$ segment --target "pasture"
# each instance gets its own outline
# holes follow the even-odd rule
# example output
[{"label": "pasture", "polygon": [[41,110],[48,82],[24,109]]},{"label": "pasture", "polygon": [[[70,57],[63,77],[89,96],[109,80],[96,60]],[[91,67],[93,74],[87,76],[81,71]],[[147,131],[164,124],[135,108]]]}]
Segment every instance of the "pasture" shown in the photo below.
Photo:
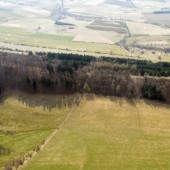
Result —
[{"label": "pasture", "polygon": [[132,169],[148,170],[163,169],[170,169],[170,156],[169,152],[170,146],[170,107],[166,105],[142,100],[135,100],[135,101],[117,98],[107,98],[94,96],[94,97],[81,99],[81,102],[70,115],[65,123],[44,148],[21,168],[24,170],[51,170],[55,169],[62,170],[110,170],[117,169],[121,170]]},{"label": "pasture", "polygon": [[[67,99],[61,96],[48,96],[50,95],[44,96],[40,95],[34,96],[24,94],[20,95],[7,97],[1,102],[0,107],[0,118],[1,116],[0,123],[0,169],[4,169],[5,164],[10,161],[17,158],[23,157],[24,154],[32,150],[44,140],[46,139],[51,132],[61,124],[71,109],[71,105],[69,108],[68,105],[69,96]],[[74,96],[71,99],[73,100]]]}]

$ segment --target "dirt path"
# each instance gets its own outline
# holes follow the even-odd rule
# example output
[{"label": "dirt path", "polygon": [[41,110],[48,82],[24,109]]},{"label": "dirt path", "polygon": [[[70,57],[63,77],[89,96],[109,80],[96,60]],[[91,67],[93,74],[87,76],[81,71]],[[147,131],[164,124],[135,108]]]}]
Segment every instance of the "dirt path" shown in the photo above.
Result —
[{"label": "dirt path", "polygon": [[67,116],[61,124],[61,125],[54,130],[54,132],[52,132],[48,138],[41,144],[40,149],[37,153],[36,149],[33,150],[31,158],[26,159],[21,167],[20,165],[18,169],[18,170],[22,170],[25,165],[34,158],[35,154],[36,155],[44,149],[44,148],[50,141],[60,130],[67,121],[71,114],[76,108],[76,107],[77,106],[73,107],[71,111],[69,112]]}]

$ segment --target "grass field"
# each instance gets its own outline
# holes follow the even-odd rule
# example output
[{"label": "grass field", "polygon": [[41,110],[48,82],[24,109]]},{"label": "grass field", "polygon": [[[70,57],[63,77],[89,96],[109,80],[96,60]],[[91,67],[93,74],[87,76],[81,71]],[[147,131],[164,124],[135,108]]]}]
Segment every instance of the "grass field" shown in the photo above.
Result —
[{"label": "grass field", "polygon": [[71,40],[73,40],[73,36],[53,35],[41,33],[34,33],[28,32],[22,29],[18,28],[0,27],[0,42],[4,42],[14,44],[21,44],[31,46],[37,47],[36,46],[40,47],[51,48],[67,48],[73,50],[82,50],[86,51],[90,53],[108,53],[108,54],[112,51],[113,54],[122,55],[127,55],[128,53],[125,49],[121,49],[120,47],[116,45],[104,44],[95,43],[75,42]]},{"label": "grass field", "polygon": [[58,132],[44,148],[20,169],[27,170],[55,170],[53,169],[62,170],[114,170],[112,169],[121,170],[159,170],[170,169],[170,111],[170,107],[163,104],[140,100],[133,101],[117,98],[112,98],[112,99],[101,97],[95,97],[90,100],[82,99],[80,105],[71,114],[63,126]]},{"label": "grass field", "polygon": [[[22,156],[27,152],[30,151],[43,141],[53,130],[58,127],[65,118],[70,111],[70,107],[62,107],[61,106],[59,110],[54,103],[57,97],[52,97],[48,96],[45,98],[42,96],[34,96],[30,97],[29,95],[25,96],[24,94],[24,100],[21,100],[17,97],[8,97],[4,102],[0,104],[0,169],[9,161],[13,160],[14,158],[18,158]],[[2,147],[10,151],[9,154],[3,154]],[[62,101],[63,100],[61,96],[58,96],[58,99]]]}]

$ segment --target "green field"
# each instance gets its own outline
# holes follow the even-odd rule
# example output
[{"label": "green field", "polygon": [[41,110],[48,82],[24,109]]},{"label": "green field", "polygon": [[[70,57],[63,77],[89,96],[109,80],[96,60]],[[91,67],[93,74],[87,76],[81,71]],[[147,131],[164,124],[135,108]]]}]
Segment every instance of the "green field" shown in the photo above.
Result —
[{"label": "green field", "polygon": [[23,170],[55,170],[53,169],[62,170],[114,170],[112,169],[121,170],[159,170],[170,169],[170,115],[170,107],[166,105],[142,100],[138,100],[134,101],[117,98],[94,97],[90,99],[82,99],[80,104],[70,115],[65,123],[44,148],[22,167]]},{"label": "green field", "polygon": [[[61,124],[66,117],[69,112],[72,109],[68,107],[65,99],[61,96],[56,97],[54,96],[39,96],[41,95],[34,96],[26,95],[22,95],[22,97],[16,97],[14,96],[6,98],[0,105],[0,170],[8,162],[14,159],[22,157],[25,153],[32,150],[44,140],[45,140],[50,133]],[[9,151],[9,153],[4,153],[4,150]],[[58,106],[56,101],[60,101]],[[64,103],[64,107],[62,106]]]},{"label": "green field", "polygon": [[128,52],[124,49],[123,49],[116,45],[104,44],[93,43],[77,42],[72,41],[74,37],[70,36],[59,35],[55,35],[43,33],[32,33],[20,28],[0,27],[0,42],[3,42],[13,44],[15,45],[20,44],[30,46],[38,47],[42,47],[46,48],[50,50],[50,48],[61,48],[65,49],[67,48],[71,50],[75,50],[76,51],[81,50],[85,51],[89,53],[105,53],[110,54],[110,53],[118,55],[128,55]]}]

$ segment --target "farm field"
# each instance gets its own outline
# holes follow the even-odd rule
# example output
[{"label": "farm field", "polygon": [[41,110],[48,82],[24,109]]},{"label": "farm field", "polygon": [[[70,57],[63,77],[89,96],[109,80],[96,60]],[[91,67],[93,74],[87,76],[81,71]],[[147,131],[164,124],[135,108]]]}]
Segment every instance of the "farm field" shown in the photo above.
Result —
[{"label": "farm field", "polygon": [[[120,40],[120,35],[113,36],[117,33],[115,33],[112,35],[106,31],[101,32],[85,28],[85,26],[91,23],[93,21],[82,21],[78,19],[72,18],[67,17],[61,21],[75,24],[74,28],[65,25],[61,26],[55,24],[56,20],[51,18],[52,12],[55,5],[52,9],[50,8],[44,8],[45,2],[41,4],[38,3],[34,5],[32,1],[24,1],[22,6],[18,6],[19,2],[13,3],[8,3],[4,1],[0,1],[2,4],[2,9],[0,9],[2,13],[0,16],[1,21],[0,24],[0,33],[1,35],[0,42],[4,42],[9,43],[16,45],[17,44],[21,44],[29,46],[51,48],[56,48],[69,49],[73,51],[86,51],[89,53],[109,53],[111,50],[115,54],[123,55],[128,52],[124,49],[119,50],[117,49],[121,48],[114,44]],[[57,4],[57,1],[53,3]]]},{"label": "farm field", "polygon": [[159,36],[164,35],[170,35],[170,29],[162,28],[159,26],[151,24],[145,23],[131,22],[127,22],[127,26],[129,31],[132,36],[137,35],[161,35]]},{"label": "farm field", "polygon": [[[58,35],[53,35],[41,33],[37,33],[33,34],[24,30],[24,29],[4,27],[0,27],[0,42],[5,43],[7,43],[13,45],[15,49],[15,45],[21,45],[25,46],[25,51],[29,49],[31,47],[37,47],[49,49],[50,52],[50,48],[61,50],[62,49],[66,51],[75,51],[91,53],[105,53],[109,54],[111,51],[113,54],[122,55],[127,55],[128,53],[125,49],[121,49],[120,47],[116,45],[96,43],[76,42],[72,41],[73,37],[72,36]],[[0,48],[5,48],[5,44]],[[29,47],[27,49],[26,45],[27,46]],[[37,51],[41,51],[39,50],[37,49]],[[13,49],[13,47],[10,48]]]},{"label": "farm field", "polygon": [[157,42],[155,43],[160,42],[160,45],[162,41],[163,43],[163,41],[169,44],[170,44],[169,41],[170,43],[170,36],[156,36],[152,35],[154,36],[143,36],[129,37],[126,39],[126,45],[131,45],[131,46],[136,44],[137,43],[147,42],[150,43],[150,42],[152,43]]},{"label": "farm field", "polygon": [[[161,54],[163,62],[164,61],[170,61],[170,57],[163,57],[166,55],[160,53],[152,55],[152,53],[148,51],[145,52],[145,55],[141,55],[140,51],[138,50],[134,53],[132,54],[124,48],[120,46],[111,44],[92,43],[82,42],[74,42],[72,36],[53,35],[41,33],[37,33],[33,34],[29,32],[22,29],[17,28],[1,27],[0,30],[0,49],[3,51],[18,51],[23,52],[34,51],[32,52],[40,51],[49,52],[49,51],[53,52],[68,53],[76,53],[84,55],[92,55],[97,57],[102,55],[103,56],[117,57],[124,58],[129,58],[140,59],[153,60],[151,61],[156,62],[160,61],[159,57]],[[127,38],[126,43],[128,45],[133,45],[144,42],[155,44],[155,42],[160,42],[158,41],[163,40],[169,43],[169,36],[141,36],[137,37],[131,37]],[[166,56],[170,56],[167,53]],[[161,41],[160,44],[162,44]],[[131,50],[134,51],[134,49]],[[139,57],[140,54],[140,58]]]},{"label": "farm field", "polygon": [[[0,118],[1,116],[0,123],[0,170],[3,169],[6,163],[15,159],[18,159],[24,156],[24,154],[32,150],[48,137],[51,132],[61,124],[71,109],[71,105],[69,107],[69,96],[66,98],[59,96],[40,95],[34,96],[23,94],[12,96],[5,98],[3,102],[1,102],[0,107]],[[70,99],[74,101],[74,96]]]},{"label": "farm field", "polygon": [[[26,0],[22,1],[18,0],[14,1],[6,0],[0,0],[0,50],[19,51],[21,46],[22,51],[51,51],[67,53],[74,53],[98,56],[102,56],[123,57],[127,58],[132,57],[138,60],[140,52],[130,54],[126,47],[133,48],[132,43],[122,43],[127,36],[131,39],[136,38],[138,36],[142,36],[145,44],[149,45],[148,39],[153,36],[170,35],[170,28],[164,28],[165,25],[161,24],[154,25],[155,23],[148,18],[152,15],[154,11],[169,5],[169,2],[154,2],[149,0],[145,1],[133,0],[123,0],[125,1],[118,0],[114,1],[106,0],[87,0],[77,1],[65,0],[65,13],[63,16],[60,10],[61,2],[58,0],[47,0],[40,3],[35,0]],[[146,59],[158,61],[159,55],[155,55],[155,57],[149,56],[150,52],[147,52],[148,56],[140,56],[141,59]],[[160,23],[167,23],[168,19],[168,15],[165,18],[157,15]],[[157,43],[152,43],[153,47],[157,48]],[[56,22],[67,23],[60,25]],[[163,61],[167,61],[167,58],[162,58]],[[163,41],[166,39],[160,39]]]},{"label": "farm field", "polygon": [[80,103],[70,115],[65,123],[55,136],[54,136],[44,148],[29,161],[20,168],[24,170],[51,170],[55,169],[62,170],[89,170],[93,169],[98,170],[102,169],[107,170],[120,169],[118,170],[133,169],[149,170],[160,169],[170,169],[170,163],[169,161],[170,157],[169,153],[170,145],[170,109],[168,105],[141,100],[135,100],[135,101],[117,98],[107,98],[94,96],[89,99],[83,98]]}]

